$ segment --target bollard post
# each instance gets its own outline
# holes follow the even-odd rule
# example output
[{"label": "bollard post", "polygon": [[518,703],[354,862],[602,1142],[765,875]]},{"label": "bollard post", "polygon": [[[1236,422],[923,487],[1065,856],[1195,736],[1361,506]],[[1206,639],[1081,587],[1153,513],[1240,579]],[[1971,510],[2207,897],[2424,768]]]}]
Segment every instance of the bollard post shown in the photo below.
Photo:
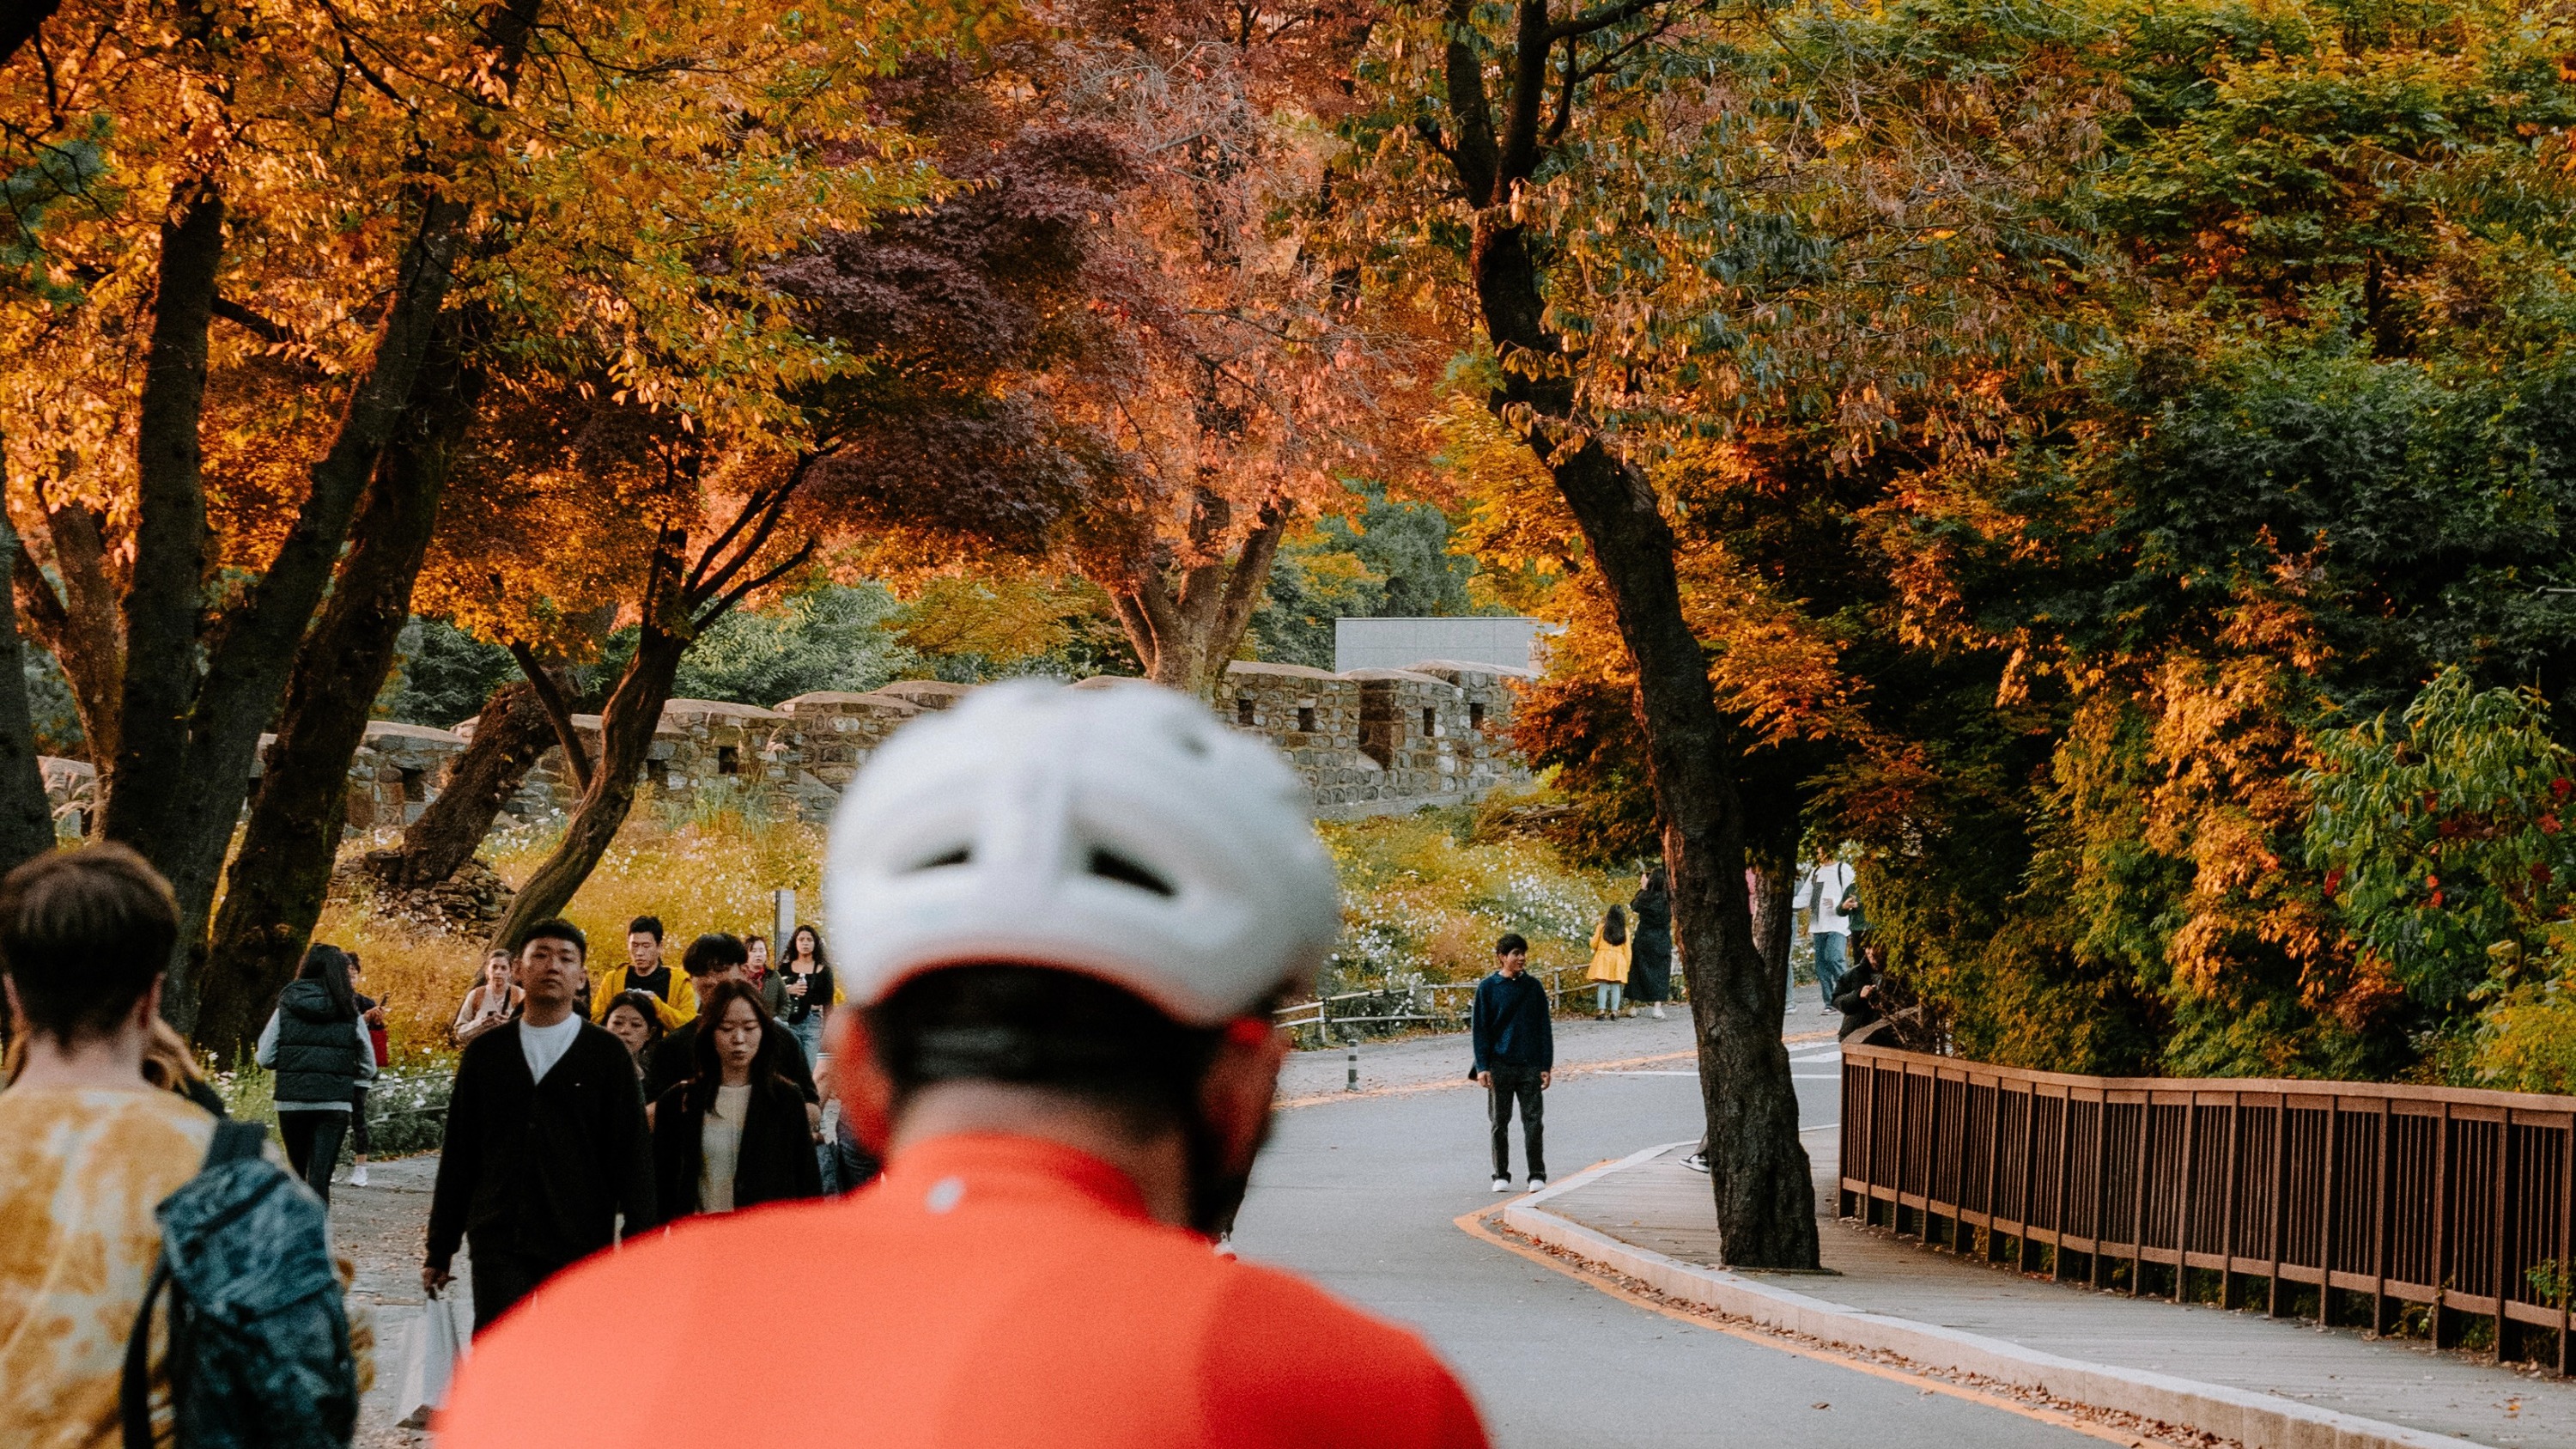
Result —
[{"label": "bollard post", "polygon": [[1355,1037],[1348,1039],[1346,1092],[1358,1092],[1358,1075],[1356,1041]]}]

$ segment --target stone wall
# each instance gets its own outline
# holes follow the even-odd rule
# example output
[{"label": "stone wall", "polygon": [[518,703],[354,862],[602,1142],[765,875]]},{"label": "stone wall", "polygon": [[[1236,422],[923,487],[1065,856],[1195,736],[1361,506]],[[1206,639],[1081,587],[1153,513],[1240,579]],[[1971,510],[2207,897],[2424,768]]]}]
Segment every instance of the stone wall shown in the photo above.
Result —
[{"label": "stone wall", "polygon": [[[1399,670],[1374,669],[1335,674],[1302,666],[1238,661],[1229,666],[1214,706],[1234,727],[1272,741],[1311,785],[1319,818],[1339,819],[1466,802],[1528,774],[1507,743],[1515,698],[1509,683],[1527,671],[1433,659]],[[645,781],[663,801],[689,806],[713,791],[736,792],[776,813],[823,821],[864,762],[901,725],[926,711],[950,709],[970,688],[939,681],[901,681],[868,693],[810,693],[770,708],[679,698],[667,702],[645,765]],[[471,720],[452,730],[379,721],[370,724],[350,770],[347,824],[358,831],[403,827],[419,816],[471,739]],[[573,808],[579,794],[559,748],[547,749],[505,811],[529,819]],[[58,821],[73,834],[86,830],[95,805],[95,771],[84,762],[47,758],[40,763]],[[599,717],[576,714],[572,723],[595,758],[599,742]],[[1082,682],[1090,688],[1116,685],[1106,678]]]}]

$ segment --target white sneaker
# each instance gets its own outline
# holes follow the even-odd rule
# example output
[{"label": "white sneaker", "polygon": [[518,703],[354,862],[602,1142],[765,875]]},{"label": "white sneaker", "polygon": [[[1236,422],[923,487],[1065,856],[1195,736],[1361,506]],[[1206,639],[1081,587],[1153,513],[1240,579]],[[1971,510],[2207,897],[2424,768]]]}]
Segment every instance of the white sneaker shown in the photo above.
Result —
[{"label": "white sneaker", "polygon": [[364,1187],[369,1185],[368,1171],[366,1164],[357,1164],[348,1182],[353,1186]]},{"label": "white sneaker", "polygon": [[1659,1020],[1666,1019],[1664,1010],[1662,1005],[1659,1003],[1652,1007],[1652,1015],[1654,1019]]},{"label": "white sneaker", "polygon": [[1527,1190],[1531,1192],[1542,1190],[1547,1187],[1547,1180],[1543,1177],[1532,1177],[1527,1184]]},{"label": "white sneaker", "polygon": [[1231,1260],[1237,1257],[1236,1252],[1232,1245],[1230,1234],[1216,1240],[1213,1246],[1213,1254],[1220,1258]]},{"label": "white sneaker", "polygon": [[1492,1179],[1492,1191],[1496,1193],[1506,1193],[1510,1191],[1510,1180],[1506,1177],[1499,1176]]},{"label": "white sneaker", "polygon": [[1689,1170],[1705,1174],[1710,1171],[1705,1153],[1693,1153],[1685,1158],[1682,1165]]}]

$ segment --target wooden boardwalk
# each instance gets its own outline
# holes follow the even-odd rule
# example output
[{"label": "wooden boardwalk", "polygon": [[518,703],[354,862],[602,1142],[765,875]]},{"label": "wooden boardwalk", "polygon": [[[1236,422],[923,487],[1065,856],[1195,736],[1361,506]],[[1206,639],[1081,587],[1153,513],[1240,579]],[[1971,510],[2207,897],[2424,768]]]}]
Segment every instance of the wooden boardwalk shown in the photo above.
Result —
[{"label": "wooden boardwalk", "polygon": [[[2141,1369],[2298,1400],[2373,1419],[2511,1449],[2565,1449],[2576,1444],[2576,1384],[2398,1340],[2369,1340],[2357,1332],[2269,1319],[2258,1313],[2141,1300],[2027,1277],[1828,1218],[1820,1223],[1823,1263],[1840,1276],[1783,1278],[1784,1287],[1852,1307],[1983,1335],[2098,1364]],[[1553,1198],[1547,1210],[1629,1243],[1699,1266],[1716,1264],[1716,1232],[1708,1179],[1679,1165],[1683,1149],[1678,1149]],[[1831,1134],[1810,1132],[1807,1145],[1817,1157],[1819,1213],[1833,1211]]]}]

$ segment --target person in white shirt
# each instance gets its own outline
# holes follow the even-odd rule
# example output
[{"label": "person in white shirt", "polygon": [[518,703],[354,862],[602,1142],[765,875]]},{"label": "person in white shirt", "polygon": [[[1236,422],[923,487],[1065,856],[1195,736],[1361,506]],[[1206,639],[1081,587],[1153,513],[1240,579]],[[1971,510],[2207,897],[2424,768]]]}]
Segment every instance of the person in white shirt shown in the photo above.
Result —
[{"label": "person in white shirt", "polygon": [[1798,905],[1809,911],[1810,933],[1815,945],[1816,972],[1822,998],[1829,1008],[1841,980],[1849,969],[1848,941],[1850,932],[1848,913],[1855,905],[1855,878],[1850,864],[1824,859],[1809,874]]}]

